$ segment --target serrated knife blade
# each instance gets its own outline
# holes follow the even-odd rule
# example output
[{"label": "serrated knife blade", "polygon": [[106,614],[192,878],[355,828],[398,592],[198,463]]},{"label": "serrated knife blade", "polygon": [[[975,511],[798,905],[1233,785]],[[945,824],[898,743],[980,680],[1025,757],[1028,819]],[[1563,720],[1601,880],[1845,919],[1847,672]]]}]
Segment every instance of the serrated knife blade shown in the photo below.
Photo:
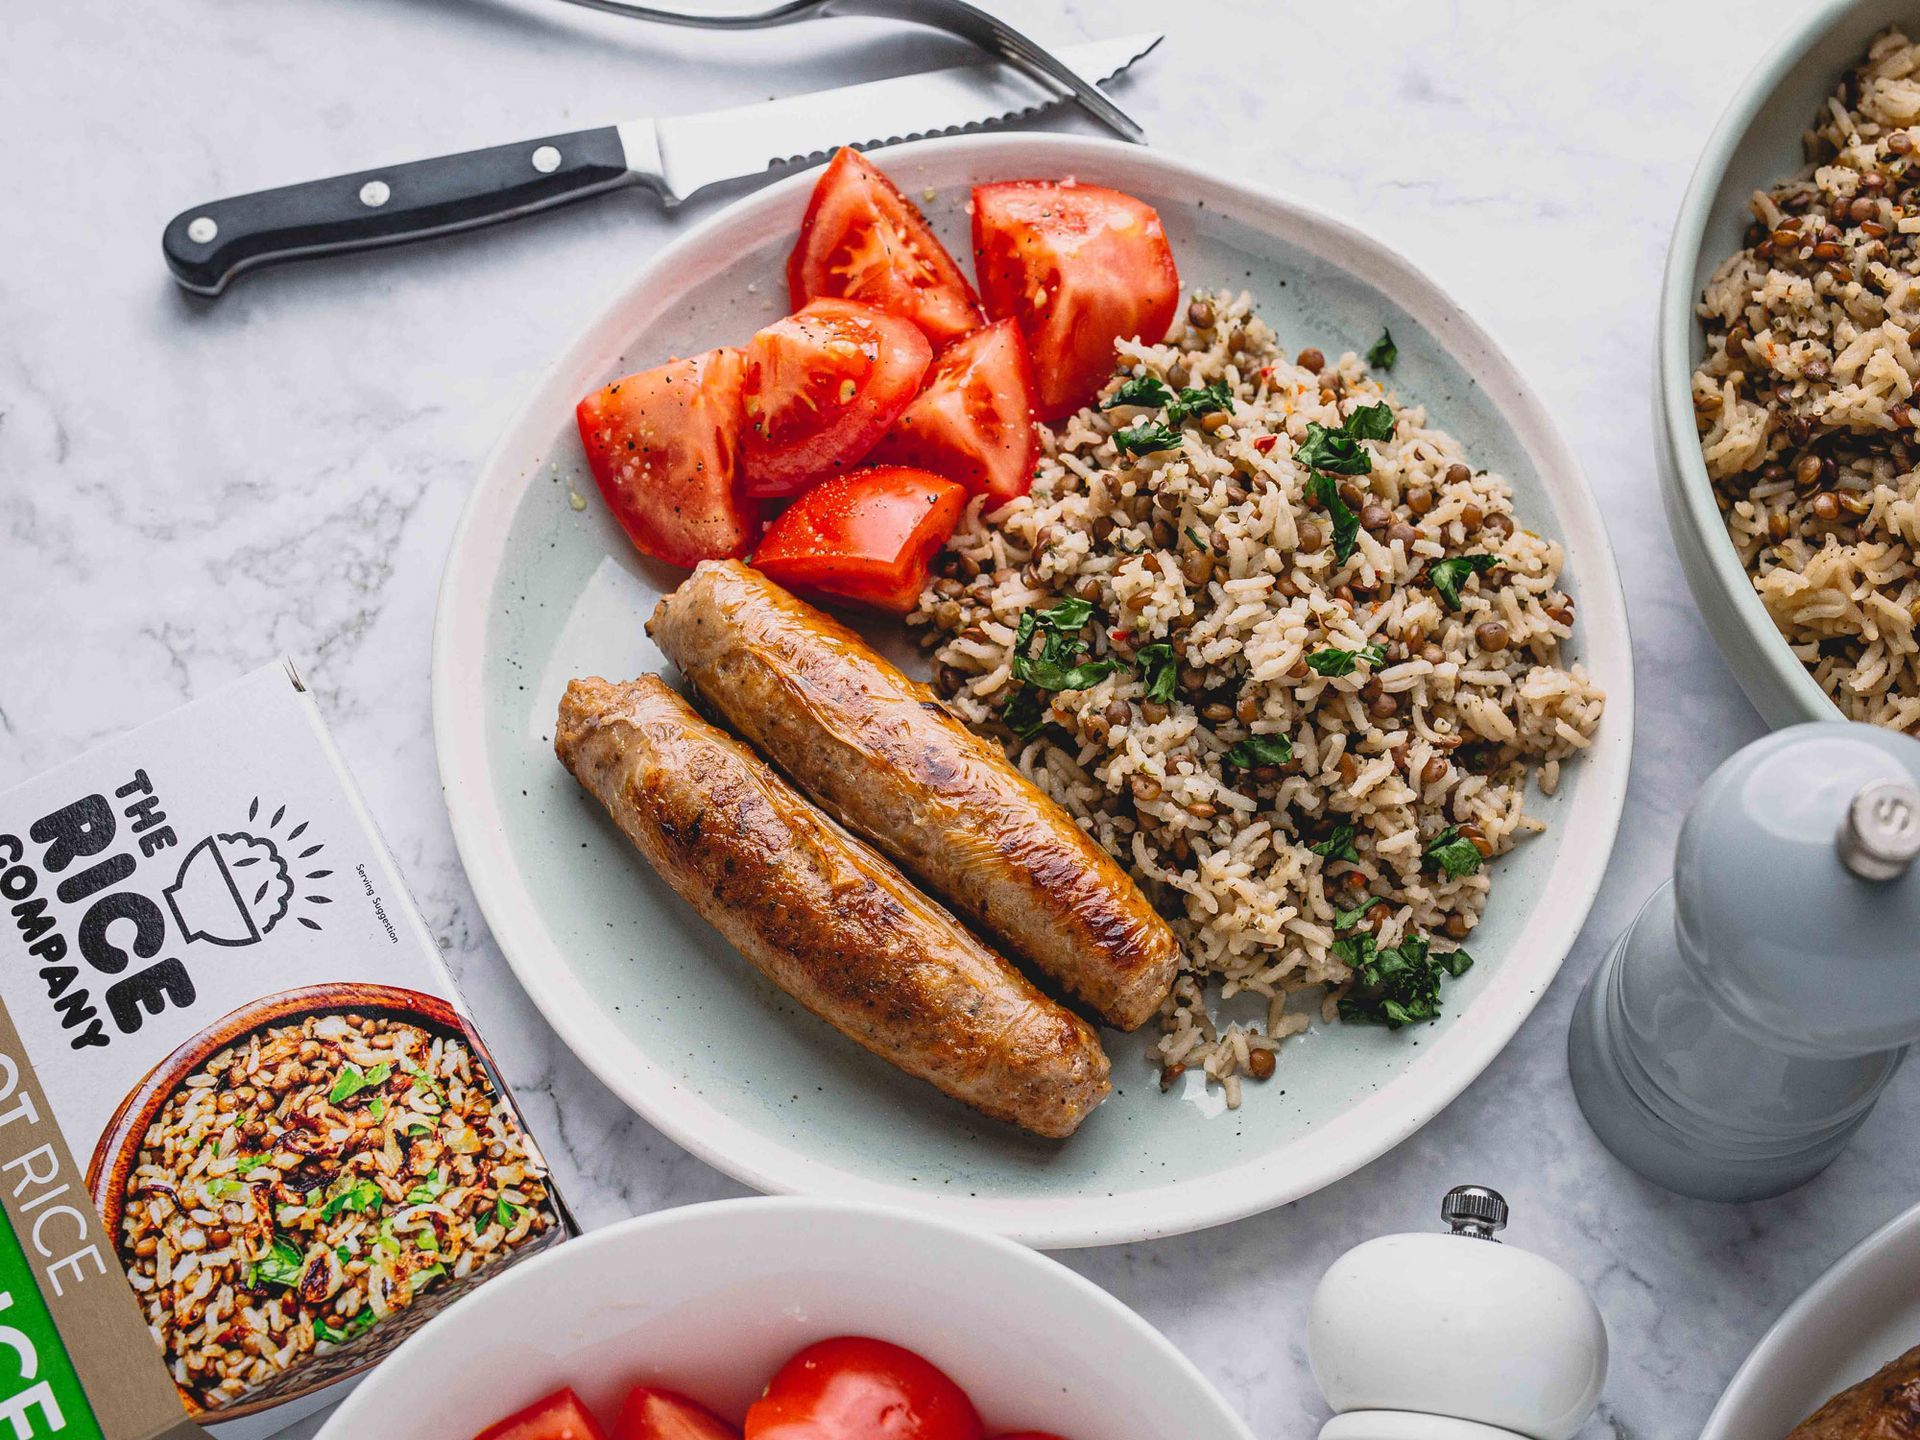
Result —
[{"label": "serrated knife blade", "polygon": [[[180,212],[165,228],[162,251],[177,282],[196,293],[217,296],[238,273],[273,261],[387,246],[506,221],[624,186],[644,183],[672,205],[718,182],[755,176],[850,145],[862,148],[1016,119],[1068,98],[1013,65],[995,62],[911,75],[705,114],[650,118],[297,184],[217,201]],[[1077,73],[1097,83],[1122,72],[1160,42],[1159,34],[1068,46],[1058,53]]]},{"label": "serrated knife blade", "polygon": [[[710,185],[825,155],[845,144],[862,149],[1018,119],[1069,98],[1009,63],[985,63],[905,76],[702,114],[643,119],[617,126],[630,168],[674,203]],[[1063,47],[1057,54],[1095,84],[1112,79],[1156,47],[1162,38],[1156,33]]]}]

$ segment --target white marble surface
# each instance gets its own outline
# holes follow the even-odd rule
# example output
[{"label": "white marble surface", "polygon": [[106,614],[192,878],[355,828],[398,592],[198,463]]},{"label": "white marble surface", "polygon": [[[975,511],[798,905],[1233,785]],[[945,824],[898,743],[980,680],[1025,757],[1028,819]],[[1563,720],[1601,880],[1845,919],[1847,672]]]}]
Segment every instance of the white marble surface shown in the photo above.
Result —
[{"label": "white marble surface", "polygon": [[[463,879],[440,800],[430,733],[428,631],[443,554],[481,457],[546,361],[679,221],[632,192],[500,232],[253,276],[215,305],[187,299],[167,281],[156,243],[164,220],[195,199],[647,112],[699,109],[914,69],[958,54],[923,34],[857,20],[745,38],[656,30],[537,0],[338,0],[300,5],[69,0],[9,15],[0,129],[10,140],[0,248],[0,787],[283,651],[299,656],[425,911],[586,1225],[740,1191],[627,1112],[562,1049],[510,977]],[[1716,761],[1760,728],[1696,620],[1654,492],[1649,396],[1653,305],[1670,222],[1699,146],[1738,79],[1800,7],[1796,0],[1393,0],[1364,7],[1249,0],[1106,0],[1100,6],[1032,0],[1019,11],[1036,30],[1085,35],[1170,27],[1169,41],[1122,91],[1161,146],[1305,196],[1376,231],[1455,290],[1533,378],[1583,458],[1619,550],[1639,650],[1639,756],[1622,842],[1597,909],[1559,982],[1501,1060],[1435,1123],[1392,1155],[1306,1202],[1206,1234],[1062,1257],[1156,1322],[1217,1382],[1263,1437],[1307,1436],[1322,1413],[1302,1348],[1306,1296],[1332,1257],[1377,1232],[1428,1225],[1440,1190],[1466,1178],[1497,1185],[1516,1206],[1510,1239],[1574,1267],[1603,1305],[1616,1351],[1607,1396],[1583,1436],[1689,1436],[1770,1318],[1837,1255],[1920,1193],[1920,1075],[1908,1072],[1834,1169],[1790,1198],[1740,1209],[1682,1202],[1630,1178],[1591,1139],[1564,1084],[1563,1034],[1578,986],[1666,864],[1684,803]]]}]

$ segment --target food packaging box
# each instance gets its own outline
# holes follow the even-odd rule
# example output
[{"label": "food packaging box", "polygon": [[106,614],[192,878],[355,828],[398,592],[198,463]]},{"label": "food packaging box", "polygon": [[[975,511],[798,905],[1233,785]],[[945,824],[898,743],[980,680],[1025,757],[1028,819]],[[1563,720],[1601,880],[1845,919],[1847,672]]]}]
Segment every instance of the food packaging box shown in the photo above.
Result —
[{"label": "food packaging box", "polygon": [[434,1312],[516,1260],[570,1237],[575,1227],[296,671],[276,663],[0,796],[0,1352],[0,1434],[134,1440],[157,1436],[262,1437],[331,1401]]}]

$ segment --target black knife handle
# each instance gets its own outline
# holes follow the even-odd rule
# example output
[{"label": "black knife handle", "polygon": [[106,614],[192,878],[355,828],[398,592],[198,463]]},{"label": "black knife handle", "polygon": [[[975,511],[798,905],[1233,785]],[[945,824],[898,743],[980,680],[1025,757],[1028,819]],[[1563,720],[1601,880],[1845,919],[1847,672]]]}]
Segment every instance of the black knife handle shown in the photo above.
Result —
[{"label": "black knife handle", "polygon": [[499,222],[615,188],[633,179],[617,129],[609,127],[521,142],[252,193],[192,208],[173,218],[163,234],[163,253],[177,281],[189,290],[217,296],[235,275],[255,265],[296,257],[384,246]]}]

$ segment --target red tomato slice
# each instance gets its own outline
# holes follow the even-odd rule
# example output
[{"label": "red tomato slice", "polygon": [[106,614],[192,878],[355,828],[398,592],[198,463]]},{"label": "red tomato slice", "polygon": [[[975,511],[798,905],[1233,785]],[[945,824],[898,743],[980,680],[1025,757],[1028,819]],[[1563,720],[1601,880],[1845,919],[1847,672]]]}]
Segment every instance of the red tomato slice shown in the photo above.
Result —
[{"label": "red tomato slice", "polygon": [[602,1431],[577,1395],[569,1388],[563,1388],[487,1428],[475,1440],[604,1440]]},{"label": "red tomato slice", "polygon": [[954,483],[921,470],[888,466],[858,470],[832,477],[805,493],[771,524],[751,563],[777,582],[795,588],[822,591],[904,615],[912,609],[928,580],[930,559],[951,534],[965,506],[965,491]]},{"label": "red tomato slice", "polygon": [[977,186],[972,193],[976,273],[990,317],[1016,319],[1027,340],[1037,380],[1038,411],[1043,421],[1063,418],[1090,401],[1115,366],[1115,341],[1135,337],[1152,344],[1163,339],[1174,317],[1181,288],[1174,260],[1157,212],[1137,199],[1113,190],[1069,182],[1013,181]]},{"label": "red tomato slice", "polygon": [[738,470],[743,416],[742,387],[745,366],[740,349],[722,348],[620,379],[580,401],[575,413],[591,472],[619,523],[642,553],[689,568],[702,559],[740,557],[749,552],[758,533],[758,516],[742,499]]},{"label": "red tomato slice", "polygon": [[755,334],[746,349],[745,410],[749,426],[743,444],[747,495],[762,498],[785,496],[861,460],[911,402],[931,360],[931,346],[913,324],[860,303],[822,298]]},{"label": "red tomato slice", "polygon": [[1024,341],[1016,323],[1005,319],[957,342],[937,358],[922,391],[871,454],[874,461],[909,465],[933,471],[965,486],[970,493],[988,493],[996,506],[1029,490],[1039,446],[1034,426],[1034,380]]},{"label": "red tomato slice", "polygon": [[747,1411],[745,1440],[981,1440],[983,1427],[965,1392],[939,1369],[911,1351],[878,1340],[843,1336],[807,1347],[791,1358],[772,1379],[764,1397]]},{"label": "red tomato slice", "polygon": [[797,310],[818,297],[856,299],[915,323],[937,349],[977,328],[985,320],[964,274],[918,212],[891,181],[857,151],[843,147],[817,182],[787,267],[792,305]]},{"label": "red tomato slice", "polygon": [[612,1440],[741,1440],[739,1431],[693,1400],[675,1391],[637,1385],[628,1394],[613,1427]]}]

